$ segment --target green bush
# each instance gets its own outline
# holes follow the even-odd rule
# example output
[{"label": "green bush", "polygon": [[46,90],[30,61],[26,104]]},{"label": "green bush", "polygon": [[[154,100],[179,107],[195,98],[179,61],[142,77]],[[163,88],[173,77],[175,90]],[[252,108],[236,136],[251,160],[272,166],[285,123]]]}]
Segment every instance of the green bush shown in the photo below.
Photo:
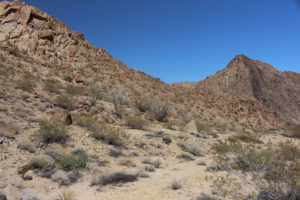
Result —
[{"label": "green bush", "polygon": [[74,169],[83,168],[85,168],[88,161],[88,155],[83,151],[79,151],[74,153],[72,153],[68,155],[63,157],[60,161],[59,163],[61,168],[65,171],[70,171]]},{"label": "green bush", "polygon": [[65,142],[68,138],[69,137],[66,129],[65,126],[62,125],[58,123],[56,123],[49,121],[41,121],[39,125],[40,127],[40,134],[43,141],[47,143],[51,143],[55,142],[60,143],[65,143]]},{"label": "green bush", "polygon": [[143,130],[147,128],[147,121],[144,120],[140,118],[136,117],[127,117],[125,118],[126,124],[126,125],[130,127],[130,128]]}]

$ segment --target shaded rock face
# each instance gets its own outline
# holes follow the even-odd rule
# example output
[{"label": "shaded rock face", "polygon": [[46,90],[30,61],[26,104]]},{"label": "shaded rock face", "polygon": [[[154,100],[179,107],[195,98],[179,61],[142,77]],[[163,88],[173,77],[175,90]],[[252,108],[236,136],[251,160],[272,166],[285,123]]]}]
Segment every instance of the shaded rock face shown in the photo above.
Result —
[{"label": "shaded rock face", "polygon": [[281,72],[270,65],[259,61],[254,60],[242,55],[238,55],[228,64],[226,68],[198,83],[198,89],[203,88],[218,91],[220,91],[237,94],[243,94],[258,100],[269,109],[281,120],[288,123],[293,123],[300,124],[300,74],[292,72]]}]

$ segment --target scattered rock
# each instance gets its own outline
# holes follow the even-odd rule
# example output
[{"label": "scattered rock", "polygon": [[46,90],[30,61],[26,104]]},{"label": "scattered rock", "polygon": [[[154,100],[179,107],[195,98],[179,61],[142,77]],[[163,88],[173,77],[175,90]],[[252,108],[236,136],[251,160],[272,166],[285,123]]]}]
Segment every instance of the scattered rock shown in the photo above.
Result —
[{"label": "scattered rock", "polygon": [[22,175],[23,180],[28,181],[33,179],[32,176],[28,175],[24,174],[26,175]]},{"label": "scattered rock", "polygon": [[23,150],[25,150],[31,153],[35,153],[36,152],[32,144],[33,143],[27,142],[29,141],[20,140],[18,141],[17,142],[17,148]]},{"label": "scattered rock", "polygon": [[70,179],[68,175],[65,171],[59,170],[58,170],[52,175],[51,179],[52,181],[57,182],[61,185],[69,185],[71,183]]}]

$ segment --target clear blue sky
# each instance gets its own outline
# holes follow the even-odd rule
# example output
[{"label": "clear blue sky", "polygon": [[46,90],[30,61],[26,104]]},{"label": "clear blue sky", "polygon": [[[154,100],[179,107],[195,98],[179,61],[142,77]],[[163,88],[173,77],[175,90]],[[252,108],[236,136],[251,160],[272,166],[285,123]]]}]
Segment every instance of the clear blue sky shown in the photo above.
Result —
[{"label": "clear blue sky", "polygon": [[132,68],[136,68],[169,83],[183,81],[199,81],[225,67],[230,60],[237,54],[243,54],[254,59],[261,60],[270,64],[282,71],[291,71],[300,72],[300,6],[298,0],[96,0],[74,0],[70,1],[64,0],[53,0],[49,1],[39,0],[24,0],[29,4],[33,5],[66,23],[74,31],[82,32],[91,43],[106,50],[116,58],[120,60]]}]

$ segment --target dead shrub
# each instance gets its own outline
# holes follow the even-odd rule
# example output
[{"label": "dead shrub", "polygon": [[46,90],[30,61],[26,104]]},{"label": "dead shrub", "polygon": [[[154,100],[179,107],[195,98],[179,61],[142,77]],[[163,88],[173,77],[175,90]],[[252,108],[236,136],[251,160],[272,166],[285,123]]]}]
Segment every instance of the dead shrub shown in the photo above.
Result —
[{"label": "dead shrub", "polygon": [[95,105],[97,101],[97,100],[101,100],[105,97],[105,93],[103,89],[102,89],[98,86],[96,84],[92,84],[89,86],[89,90],[88,92],[91,99],[91,101],[90,99],[92,105]]},{"label": "dead shrub", "polygon": [[144,120],[140,118],[136,117],[127,117],[125,118],[126,124],[127,126],[134,129],[144,130],[146,129],[148,124],[147,121]]},{"label": "dead shrub", "polygon": [[34,87],[34,83],[33,82],[34,76],[29,72],[24,72],[24,73],[16,82],[16,88],[21,89],[25,91],[29,92],[33,91]]},{"label": "dead shrub", "polygon": [[55,104],[60,107],[66,109],[70,111],[73,110],[73,106],[74,102],[73,98],[69,97],[71,96],[63,95],[59,95],[61,96],[57,96],[55,100]]},{"label": "dead shrub", "polygon": [[115,184],[120,183],[133,182],[137,180],[139,176],[139,174],[132,174],[125,172],[121,171],[117,171],[112,173],[106,174],[100,174],[95,178],[92,181],[91,185],[104,185]]},{"label": "dead shrub", "polygon": [[164,101],[159,98],[154,98],[151,102],[150,108],[150,112],[155,115],[154,116],[157,121],[163,122],[168,115],[169,110],[170,106],[169,103]]}]

